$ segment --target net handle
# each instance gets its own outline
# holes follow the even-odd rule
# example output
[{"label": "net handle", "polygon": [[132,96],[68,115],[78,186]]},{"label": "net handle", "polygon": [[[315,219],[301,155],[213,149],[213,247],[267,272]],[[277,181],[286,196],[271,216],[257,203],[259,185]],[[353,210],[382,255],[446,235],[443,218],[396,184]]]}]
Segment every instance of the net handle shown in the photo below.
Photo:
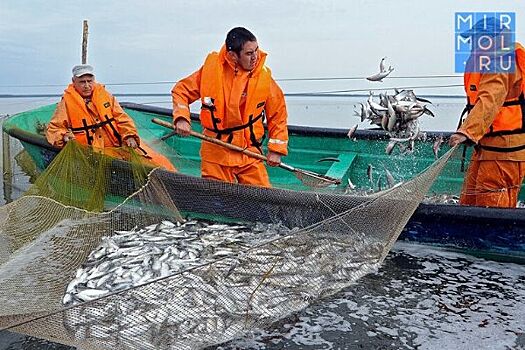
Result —
[{"label": "net handle", "polygon": [[[336,185],[341,183],[341,179],[338,179],[331,177],[306,170],[296,168],[281,161],[278,166],[281,168],[294,173],[300,181],[306,180],[304,183],[308,184],[308,180],[304,178],[310,178],[309,181],[314,180],[322,186],[325,185]],[[205,141],[245,154],[253,158],[267,162],[267,157],[263,155],[238,146],[223,141],[218,139],[207,136],[195,131],[190,130],[190,135]],[[170,129],[173,129],[173,124],[157,118],[152,118],[152,122]],[[176,134],[174,131],[171,133],[161,138],[164,140]]]}]

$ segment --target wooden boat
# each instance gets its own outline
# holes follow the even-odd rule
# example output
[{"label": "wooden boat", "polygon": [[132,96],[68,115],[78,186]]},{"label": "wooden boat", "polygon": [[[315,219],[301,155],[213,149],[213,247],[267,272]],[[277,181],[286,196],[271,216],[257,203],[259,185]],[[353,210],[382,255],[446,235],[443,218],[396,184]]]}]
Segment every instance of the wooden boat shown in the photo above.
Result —
[{"label": "wooden boat", "polygon": [[[162,108],[123,102],[123,107],[135,121],[142,139],[168,156],[173,160],[180,172],[176,174],[165,172],[167,188],[175,189],[173,195],[178,207],[182,212],[221,216],[226,218],[268,221],[278,219],[290,226],[305,226],[334,215],[316,200],[319,196],[342,203],[339,207],[340,211],[347,209],[344,198],[348,195],[348,182],[352,183],[362,192],[370,192],[386,186],[385,168],[389,170],[397,181],[405,181],[415,176],[434,162],[435,157],[431,146],[437,137],[448,137],[450,133],[428,132],[426,140],[418,142],[414,153],[402,155],[397,150],[390,156],[384,152],[389,139],[384,132],[376,130],[358,130],[352,139],[347,138],[347,130],[290,126],[289,156],[285,158],[285,162],[295,167],[341,179],[341,184],[313,190],[303,183],[291,173],[278,168],[270,168],[269,172],[273,187],[264,191],[265,199],[259,198],[261,190],[238,184],[214,189],[209,180],[200,178],[199,145],[201,141],[195,138],[172,137],[163,142],[158,141],[170,131],[150,121],[154,118],[171,119],[171,110]],[[510,209],[469,207],[429,200],[420,204],[418,208],[406,226],[400,238],[407,241],[440,246],[490,258],[516,262],[525,262],[525,208]],[[40,131],[50,119],[56,105],[49,106],[14,115],[4,122],[3,128],[6,133],[20,141],[39,169],[44,169],[59,151],[48,143]],[[432,187],[428,197],[436,199],[458,195],[463,181],[462,160],[459,156],[450,160]],[[366,173],[369,165],[374,166],[375,178],[372,183]],[[195,130],[200,130],[197,116],[193,114]],[[470,156],[468,151],[464,164],[466,168]],[[520,201],[525,199],[525,191],[521,191]],[[444,153],[448,147],[444,145],[439,153]],[[205,207],[200,201],[208,201]],[[301,191],[301,196],[297,196],[297,191]]]}]

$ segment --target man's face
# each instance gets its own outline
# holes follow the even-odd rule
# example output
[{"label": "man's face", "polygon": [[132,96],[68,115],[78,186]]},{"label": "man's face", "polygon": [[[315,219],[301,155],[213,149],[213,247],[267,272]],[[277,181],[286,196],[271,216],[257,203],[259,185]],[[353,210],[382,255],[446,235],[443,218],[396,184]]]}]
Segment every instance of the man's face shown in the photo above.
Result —
[{"label": "man's face", "polygon": [[237,63],[246,71],[250,71],[255,68],[258,58],[258,45],[257,41],[249,41],[245,42],[241,51],[239,54],[235,54],[237,59]]},{"label": "man's face", "polygon": [[79,77],[73,77],[72,79],[73,85],[75,89],[83,98],[87,98],[91,97],[93,91],[94,83],[94,76],[89,74],[86,74]]}]

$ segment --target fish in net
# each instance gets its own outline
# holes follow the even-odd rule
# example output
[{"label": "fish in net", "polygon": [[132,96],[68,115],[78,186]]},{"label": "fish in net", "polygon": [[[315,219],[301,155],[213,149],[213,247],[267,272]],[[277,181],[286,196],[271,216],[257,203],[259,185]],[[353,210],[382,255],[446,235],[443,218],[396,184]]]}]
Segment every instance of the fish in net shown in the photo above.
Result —
[{"label": "fish in net", "polygon": [[261,188],[211,181],[146,167],[140,162],[124,162],[98,154],[74,144],[68,144],[42,176],[48,179],[26,195],[0,209],[0,327],[17,332],[84,349],[197,349],[231,340],[257,328],[262,328],[348,286],[364,275],[378,268],[408,220],[452,154],[452,149],[418,176],[396,187],[365,197]]}]

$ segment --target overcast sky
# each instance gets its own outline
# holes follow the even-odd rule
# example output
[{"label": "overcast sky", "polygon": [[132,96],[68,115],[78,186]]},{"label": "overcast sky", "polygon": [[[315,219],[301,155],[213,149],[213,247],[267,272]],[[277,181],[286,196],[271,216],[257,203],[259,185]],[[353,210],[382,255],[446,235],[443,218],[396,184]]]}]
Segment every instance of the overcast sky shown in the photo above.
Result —
[{"label": "overcast sky", "polygon": [[[0,0],[0,93],[26,93],[61,92],[70,79],[72,66],[81,62],[82,20],[89,20],[88,62],[94,65],[98,80],[105,83],[175,81],[191,73],[202,64],[207,53],[220,48],[229,29],[236,26],[245,26],[257,36],[261,48],[269,53],[267,62],[276,78],[367,76],[377,72],[380,58],[388,55],[388,63],[396,68],[391,76],[454,74],[454,13],[469,11],[516,11],[516,40],[525,41],[525,4],[524,0],[375,0],[303,0],[275,0],[185,1],[171,0],[128,1],[24,0]],[[285,92],[302,92],[415,84],[415,81],[385,80],[384,84],[362,81],[281,83]],[[128,87],[112,86],[112,92],[169,92],[170,85],[141,85]],[[426,85],[461,83],[460,78],[426,80],[416,83]],[[45,89],[34,87],[19,88],[12,85],[37,85],[42,84],[61,85]],[[439,90],[443,93],[461,93],[459,89]]]}]

